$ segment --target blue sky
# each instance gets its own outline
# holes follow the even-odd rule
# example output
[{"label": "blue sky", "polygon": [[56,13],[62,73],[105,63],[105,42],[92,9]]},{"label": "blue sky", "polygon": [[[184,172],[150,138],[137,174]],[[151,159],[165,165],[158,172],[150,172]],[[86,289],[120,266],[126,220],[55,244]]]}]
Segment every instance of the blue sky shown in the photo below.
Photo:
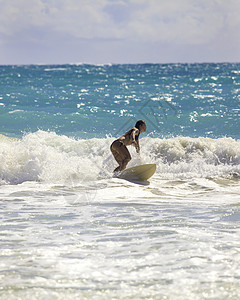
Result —
[{"label": "blue sky", "polygon": [[240,62],[240,0],[0,0],[0,64],[27,64],[94,63],[98,64],[113,63],[152,63],[197,62]]}]

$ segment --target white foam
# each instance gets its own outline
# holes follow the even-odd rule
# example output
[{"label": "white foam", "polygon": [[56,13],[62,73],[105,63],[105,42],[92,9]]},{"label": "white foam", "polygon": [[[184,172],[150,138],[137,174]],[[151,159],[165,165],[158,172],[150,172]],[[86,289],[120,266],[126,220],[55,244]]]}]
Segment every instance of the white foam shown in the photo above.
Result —
[{"label": "white foam", "polygon": [[[77,140],[66,136],[60,136],[52,132],[37,131],[26,135],[20,140],[10,139],[3,136],[0,137],[0,181],[13,184],[21,183],[25,181],[39,181],[49,183],[62,183],[70,181],[78,182],[98,180],[100,178],[110,178],[112,175],[112,171],[117,165],[111,153],[109,148],[114,138],[97,139],[99,138],[85,139],[81,139]],[[240,174],[240,142],[231,138],[223,138],[219,139],[180,137],[168,139],[162,139],[146,137],[140,140],[141,150],[141,156],[137,155],[134,147],[129,147],[132,158],[129,167],[135,165],[145,163],[157,163],[157,174],[163,178],[169,179],[174,178],[210,177],[215,176],[226,176],[233,173]]]},{"label": "white foam", "polygon": [[149,153],[151,157],[151,161],[157,163],[158,167],[158,171],[162,176],[171,174],[175,177],[202,177],[222,175],[226,175],[232,172],[236,172],[240,173],[240,142],[231,138],[227,138],[213,139],[201,137],[197,138],[183,137],[175,137],[177,138],[163,139],[159,139],[145,138],[143,148],[145,156]]}]

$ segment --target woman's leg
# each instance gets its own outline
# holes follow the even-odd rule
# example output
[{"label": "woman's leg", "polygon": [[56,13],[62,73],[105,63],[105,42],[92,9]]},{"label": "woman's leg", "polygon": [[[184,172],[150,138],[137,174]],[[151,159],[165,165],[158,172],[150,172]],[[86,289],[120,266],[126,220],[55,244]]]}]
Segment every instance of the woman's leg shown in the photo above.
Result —
[{"label": "woman's leg", "polygon": [[122,164],[120,165],[121,169],[120,171],[124,170],[131,159],[131,156],[126,146],[123,145],[122,149],[121,147],[121,152],[123,160],[122,159]]},{"label": "woman's leg", "polygon": [[119,166],[113,171],[116,172],[121,171],[125,169],[128,163],[131,159],[131,156],[127,148],[124,144],[120,142],[116,143],[114,142],[111,147],[111,151],[115,159],[118,162]]}]

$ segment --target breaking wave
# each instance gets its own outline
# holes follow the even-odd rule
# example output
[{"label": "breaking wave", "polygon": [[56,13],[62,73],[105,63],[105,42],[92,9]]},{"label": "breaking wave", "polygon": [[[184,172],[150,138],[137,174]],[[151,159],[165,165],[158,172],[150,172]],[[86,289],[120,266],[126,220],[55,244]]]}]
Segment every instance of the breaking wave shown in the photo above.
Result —
[{"label": "breaking wave", "polygon": [[[82,182],[91,181],[112,177],[112,170],[117,166],[111,154],[109,148],[114,138],[75,139],[62,135],[58,135],[54,132],[36,131],[38,132],[26,134],[22,139],[15,139],[0,135],[0,184],[18,184],[27,181],[36,181],[48,183],[63,183],[67,184],[68,181]],[[156,176],[169,179],[200,177],[229,176],[240,177],[240,141],[229,138],[224,138],[214,139],[201,137],[197,138],[183,137],[177,137],[168,139],[164,139],[145,137],[140,140],[141,150],[141,155],[136,155],[134,147],[129,147],[132,158],[129,166],[145,163],[157,163],[157,169]]]}]

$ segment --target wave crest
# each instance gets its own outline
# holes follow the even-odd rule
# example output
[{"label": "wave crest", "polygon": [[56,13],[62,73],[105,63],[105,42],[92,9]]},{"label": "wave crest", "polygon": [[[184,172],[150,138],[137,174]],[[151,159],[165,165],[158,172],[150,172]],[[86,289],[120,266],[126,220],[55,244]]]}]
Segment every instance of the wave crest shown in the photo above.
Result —
[{"label": "wave crest", "polygon": [[[26,135],[20,140],[0,136],[0,182],[4,183],[17,184],[27,181],[37,181],[51,183],[56,183],[83,182],[112,177],[112,170],[117,166],[111,154],[109,148],[114,138],[75,139],[65,136],[60,136],[53,132],[38,131]],[[140,140],[141,150],[141,156],[136,155],[134,147],[128,147],[131,153],[133,158],[129,165],[130,166],[143,163],[157,163],[157,177],[166,178],[224,176],[231,174],[240,174],[240,141],[229,138],[212,139],[201,137],[197,138],[183,137],[164,139],[145,137]]]}]

